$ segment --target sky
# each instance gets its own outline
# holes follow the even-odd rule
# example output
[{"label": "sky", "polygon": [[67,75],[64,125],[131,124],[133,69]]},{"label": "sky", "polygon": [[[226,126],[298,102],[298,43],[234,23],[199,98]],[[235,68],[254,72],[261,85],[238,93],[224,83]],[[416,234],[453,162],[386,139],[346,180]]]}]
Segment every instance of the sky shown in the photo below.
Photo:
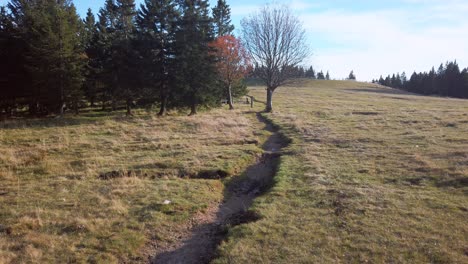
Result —
[{"label": "sky", "polygon": [[[437,67],[443,62],[457,60],[461,68],[468,67],[468,14],[468,0],[306,0],[289,0],[281,1],[277,0],[273,3],[287,6],[300,18],[307,33],[309,45],[312,55],[304,60],[304,66],[312,65],[316,70],[329,71],[332,78],[339,79],[346,78],[352,69],[359,80],[366,81],[393,73],[405,71],[408,76],[415,71],[428,71],[433,66]],[[239,29],[241,19],[253,13],[270,1],[260,0],[226,0],[231,7],[233,24]],[[80,14],[83,17],[90,6],[95,14],[103,4],[105,0],[73,0]],[[211,6],[215,6],[216,0],[210,0]],[[7,0],[0,0],[0,5],[6,4]],[[138,7],[142,0],[136,0]]]}]

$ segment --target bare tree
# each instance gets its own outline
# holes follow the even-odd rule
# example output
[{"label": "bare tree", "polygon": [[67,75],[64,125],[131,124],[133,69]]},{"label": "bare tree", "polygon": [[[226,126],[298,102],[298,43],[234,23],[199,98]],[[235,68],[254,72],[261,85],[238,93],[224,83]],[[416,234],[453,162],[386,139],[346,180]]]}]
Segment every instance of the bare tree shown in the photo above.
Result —
[{"label": "bare tree", "polygon": [[258,12],[250,15],[241,21],[242,31],[242,37],[244,45],[250,56],[252,61],[255,65],[258,76],[264,82],[267,87],[267,103],[265,111],[272,112],[272,99],[275,89],[284,84],[292,77],[293,73],[292,69],[304,60],[309,54],[309,50],[307,45],[305,32],[299,19],[285,6],[275,6],[267,5]]}]

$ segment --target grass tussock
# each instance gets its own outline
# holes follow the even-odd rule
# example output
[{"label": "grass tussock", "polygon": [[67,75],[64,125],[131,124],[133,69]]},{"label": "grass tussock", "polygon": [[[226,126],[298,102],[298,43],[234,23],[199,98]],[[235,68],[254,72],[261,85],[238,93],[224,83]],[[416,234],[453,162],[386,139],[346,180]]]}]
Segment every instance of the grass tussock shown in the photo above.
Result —
[{"label": "grass tussock", "polygon": [[[221,181],[188,178],[202,171],[220,171],[231,176],[244,169],[261,151],[256,145],[245,143],[260,137],[254,132],[259,128],[241,110],[229,111],[220,109],[190,117],[173,115],[166,118],[159,118],[152,114],[141,111],[131,118],[123,117],[122,113],[110,115],[92,111],[75,117],[67,116],[61,119],[11,120],[0,123],[0,263],[96,263],[145,262],[148,255],[156,253],[154,249],[168,244],[177,239],[177,230],[185,228],[193,216],[222,200],[224,187]],[[98,176],[113,173],[119,176],[103,178]]]},{"label": "grass tussock", "polygon": [[[354,82],[334,81],[309,81],[295,87],[280,88],[274,95],[276,112],[264,115],[281,128],[282,132],[291,139],[291,143],[282,158],[273,189],[256,201],[252,209],[262,217],[259,221],[235,227],[230,230],[228,238],[219,249],[220,257],[214,263],[455,263],[467,263],[468,209],[468,105],[466,100],[418,96],[374,85]],[[264,97],[264,90],[259,88],[250,92],[258,99]]]}]

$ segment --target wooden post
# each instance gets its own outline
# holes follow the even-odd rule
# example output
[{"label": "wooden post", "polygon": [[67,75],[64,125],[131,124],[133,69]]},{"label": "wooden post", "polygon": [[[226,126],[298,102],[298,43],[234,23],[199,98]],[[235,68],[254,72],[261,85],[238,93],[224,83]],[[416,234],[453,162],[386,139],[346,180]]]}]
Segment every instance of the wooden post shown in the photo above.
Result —
[{"label": "wooden post", "polygon": [[250,99],[251,108],[255,107],[254,106],[254,98],[255,97],[251,96],[250,97],[251,101]]}]

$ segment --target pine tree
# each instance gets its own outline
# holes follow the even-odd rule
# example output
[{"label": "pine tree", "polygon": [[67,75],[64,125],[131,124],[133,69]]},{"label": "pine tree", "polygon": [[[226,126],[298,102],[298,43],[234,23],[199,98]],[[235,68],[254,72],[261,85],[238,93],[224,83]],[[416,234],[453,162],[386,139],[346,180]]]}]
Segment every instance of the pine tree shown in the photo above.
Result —
[{"label": "pine tree", "polygon": [[113,76],[114,84],[116,85],[117,99],[121,99],[125,101],[127,115],[132,115],[132,105],[137,93],[136,89],[138,88],[135,82],[135,75],[139,72],[138,69],[137,55],[134,48],[135,34],[135,19],[136,13],[134,0],[116,0],[117,19],[116,20],[114,36],[111,55],[112,63],[114,67]]},{"label": "pine tree", "polygon": [[[3,40],[10,40],[5,43],[11,44],[12,39],[17,39],[14,44],[16,48],[6,47],[5,55],[9,55],[1,60],[3,61],[17,62],[21,65],[7,63],[3,64],[5,66],[10,65],[6,71],[6,75],[11,82],[7,83],[7,87],[11,89],[11,84],[21,87],[18,81],[11,75],[19,77],[23,80],[29,80],[29,83],[21,83],[26,86],[25,92],[28,96],[29,112],[33,116],[37,113],[38,91],[37,87],[33,85],[32,77],[30,71],[27,67],[27,60],[29,32],[27,25],[28,19],[25,13],[27,8],[32,4],[22,0],[12,0],[8,3],[7,7],[9,11],[9,18],[11,21],[11,27],[3,27],[4,30],[9,28],[9,31],[3,32],[10,36]],[[16,72],[13,69],[17,68],[15,69],[22,69]],[[15,74],[17,72],[19,76]]]},{"label": "pine tree", "polygon": [[90,8],[88,8],[86,16],[84,20],[83,19],[84,28],[83,35],[82,39],[86,50],[87,49],[91,46],[91,45],[94,34],[95,33],[96,25],[95,17]]},{"label": "pine tree", "polygon": [[437,89],[437,74],[434,68],[435,67],[433,67],[427,76],[427,79],[424,85],[425,86],[424,91],[425,94],[436,94],[438,93]]},{"label": "pine tree", "polygon": [[209,17],[208,0],[185,0],[181,2],[182,18],[180,21],[180,26],[176,34],[177,41],[176,54],[177,61],[178,93],[179,100],[185,105],[189,106],[191,110],[190,115],[196,115],[198,105],[212,105],[217,103],[222,96],[222,90],[216,83],[216,74],[214,66],[214,58],[211,54],[208,44],[213,40],[213,26]]},{"label": "pine tree", "polygon": [[458,88],[462,86],[462,82],[460,69],[456,61],[452,62],[447,62],[446,67],[445,75],[446,87],[446,92],[445,96],[451,96],[456,97],[460,94],[458,94]]},{"label": "pine tree", "polygon": [[402,82],[401,77],[399,73],[397,73],[395,77],[395,87],[399,89],[403,88],[402,87]]},{"label": "pine tree", "polygon": [[316,79],[316,75],[314,70],[312,66],[310,66],[308,70],[305,73],[305,77],[308,78],[312,79]]},{"label": "pine tree", "polygon": [[86,69],[86,78],[84,86],[84,90],[85,94],[91,105],[91,107],[95,106],[96,101],[99,93],[97,78],[96,66],[97,52],[97,26],[94,15],[91,9],[88,9],[86,17],[83,21],[84,27],[83,35],[82,40],[86,55],[88,58],[88,63]]},{"label": "pine tree", "polygon": [[356,80],[356,75],[355,77],[354,71],[351,71],[347,79],[350,80]]},{"label": "pine tree", "polygon": [[117,20],[117,6],[114,0],[106,0],[104,7],[100,9],[98,14],[99,20],[97,24],[97,28],[94,39],[94,52],[91,60],[92,68],[97,86],[101,93],[102,107],[104,111],[107,101],[111,101],[112,110],[116,110],[117,99],[115,71],[116,70],[112,58],[113,45],[115,41],[115,35]]},{"label": "pine tree", "polygon": [[320,71],[317,75],[317,79],[322,80],[326,79],[325,78],[324,73],[323,75],[323,71]]},{"label": "pine tree", "polygon": [[234,27],[231,22],[231,11],[229,6],[226,2],[225,0],[218,0],[216,6],[212,9],[214,25],[214,32],[216,37],[228,35],[231,35],[234,30]]},{"label": "pine tree", "polygon": [[398,87],[396,86],[397,84],[397,79],[395,74],[393,74],[390,79],[390,86],[393,87]]},{"label": "pine tree", "polygon": [[18,38],[19,32],[6,8],[7,7],[0,7],[0,73],[0,116],[3,109],[7,115],[12,116],[14,107],[18,98],[25,95],[29,86],[26,80],[30,79],[24,74],[22,53],[24,52],[25,42],[20,38]]},{"label": "pine tree", "polygon": [[462,84],[460,88],[461,89],[460,96],[461,94],[461,98],[467,98],[468,100],[468,67],[461,72],[461,74]]},{"label": "pine tree", "polygon": [[326,80],[330,80],[330,76],[328,71],[327,70],[326,77],[325,76]]},{"label": "pine tree", "polygon": [[56,110],[62,115],[66,104],[72,105],[76,111],[82,95],[83,69],[86,58],[83,54],[83,49],[79,37],[82,32],[82,25],[74,5],[67,1],[46,0],[42,1],[28,1],[14,0],[9,6],[16,21],[22,28],[21,35],[28,45],[25,53],[26,67],[32,78],[32,85],[31,96],[33,100],[30,111],[35,113],[38,107],[45,113]]},{"label": "pine tree", "polygon": [[391,79],[390,75],[386,77],[384,81],[384,85],[387,86],[389,86],[390,88],[391,84]]},{"label": "pine tree", "polygon": [[97,59],[96,66],[100,83],[104,89],[102,99],[105,108],[105,101],[111,99],[113,111],[117,108],[117,103],[121,100],[125,101],[127,115],[132,115],[132,106],[138,92],[135,77],[139,72],[139,65],[136,51],[134,47],[135,43],[135,19],[136,13],[134,0],[106,0],[104,7],[100,9],[99,16],[98,28],[96,36],[97,42]]},{"label": "pine tree", "polygon": [[145,0],[140,9],[137,20],[138,24],[140,47],[139,49],[140,55],[143,59],[142,63],[144,66],[142,73],[142,84],[146,87],[150,87],[149,95],[159,93],[160,110],[158,115],[162,116],[166,114],[168,102],[171,93],[170,86],[174,83],[176,71],[175,70],[175,34],[177,30],[177,22],[180,17],[174,0]]},{"label": "pine tree", "polygon": [[401,75],[402,88],[404,88],[408,80],[407,79],[406,73],[404,71]]},{"label": "pine tree", "polygon": [[299,78],[305,78],[305,71],[304,67],[300,66],[299,69]]},{"label": "pine tree", "polygon": [[427,95],[437,95],[464,98],[465,94],[466,81],[465,76],[466,72],[461,71],[456,61],[452,62],[448,62],[439,66],[437,72],[433,66],[429,72],[413,73],[409,81],[408,81],[405,73],[403,72],[400,77],[398,73],[390,77],[390,76],[385,80],[379,80],[379,83],[395,88],[402,89],[412,92]]}]

